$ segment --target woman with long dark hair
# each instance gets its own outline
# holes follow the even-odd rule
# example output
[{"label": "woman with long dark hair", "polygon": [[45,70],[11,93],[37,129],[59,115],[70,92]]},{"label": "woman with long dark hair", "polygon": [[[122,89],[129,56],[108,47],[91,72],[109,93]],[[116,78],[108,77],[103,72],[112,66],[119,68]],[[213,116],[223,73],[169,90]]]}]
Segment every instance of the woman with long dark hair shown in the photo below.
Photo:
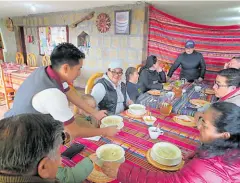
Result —
[{"label": "woman with long dark hair", "polygon": [[180,171],[171,173],[155,172],[148,171],[142,168],[136,167],[130,164],[124,163],[122,165],[115,163],[105,163],[102,169],[106,175],[116,178],[123,183],[136,183],[140,181],[147,183],[157,183],[159,182],[170,183],[235,183],[240,182],[240,107],[232,103],[222,102],[211,104],[211,107],[198,118],[198,127],[200,131],[200,140],[203,144],[199,148],[196,154]]},{"label": "woman with long dark hair", "polygon": [[165,73],[160,66],[156,56],[152,55],[147,58],[145,66],[143,66],[139,72],[139,84],[143,93],[147,92],[149,90],[153,89],[157,89],[159,90],[163,88],[162,83],[165,83],[166,81],[166,75]]}]

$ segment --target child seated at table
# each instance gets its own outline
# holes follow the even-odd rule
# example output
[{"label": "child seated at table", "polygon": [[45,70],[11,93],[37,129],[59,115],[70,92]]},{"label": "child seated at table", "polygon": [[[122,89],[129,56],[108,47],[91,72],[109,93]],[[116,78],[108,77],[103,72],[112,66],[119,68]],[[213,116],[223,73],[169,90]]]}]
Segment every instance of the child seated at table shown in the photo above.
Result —
[{"label": "child seated at table", "polygon": [[129,67],[126,71],[125,76],[126,76],[126,80],[127,92],[130,99],[131,100],[135,103],[138,98],[142,93],[140,86],[137,84],[139,76],[137,69],[133,67]]},{"label": "child seated at table", "polygon": [[[77,114],[75,116],[76,123],[80,126],[85,127],[97,128],[99,127],[98,122],[87,113],[84,111],[80,109],[79,109]],[[83,96],[82,94],[82,100],[88,105],[93,108],[96,108],[96,101],[92,95],[88,94],[84,94]]]}]

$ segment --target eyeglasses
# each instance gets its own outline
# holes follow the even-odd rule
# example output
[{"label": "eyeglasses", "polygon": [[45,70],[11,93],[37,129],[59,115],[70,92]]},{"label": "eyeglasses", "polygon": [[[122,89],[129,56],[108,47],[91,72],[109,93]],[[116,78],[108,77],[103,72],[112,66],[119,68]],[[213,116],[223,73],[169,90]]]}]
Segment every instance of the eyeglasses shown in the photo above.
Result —
[{"label": "eyeglasses", "polygon": [[122,76],[123,74],[122,70],[121,72],[119,72],[108,70],[114,75]]},{"label": "eyeglasses", "polygon": [[228,85],[222,85],[218,84],[215,80],[214,83],[215,86],[216,84],[217,88],[224,87],[228,87]]},{"label": "eyeglasses", "polygon": [[63,140],[62,144],[64,145],[70,142],[70,135],[66,132],[62,132],[62,140]]}]

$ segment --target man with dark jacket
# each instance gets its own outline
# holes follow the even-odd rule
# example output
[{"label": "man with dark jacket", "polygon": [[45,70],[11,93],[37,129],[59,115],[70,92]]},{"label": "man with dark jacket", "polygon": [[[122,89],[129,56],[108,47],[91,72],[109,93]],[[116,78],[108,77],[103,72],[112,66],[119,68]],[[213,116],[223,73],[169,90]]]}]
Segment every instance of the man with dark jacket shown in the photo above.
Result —
[{"label": "man with dark jacket", "polygon": [[187,80],[188,82],[192,82],[197,79],[200,83],[204,78],[204,77],[206,69],[206,65],[203,57],[202,54],[194,50],[195,44],[192,40],[190,40],[186,42],[185,47],[185,52],[179,55],[177,59],[170,69],[168,73],[168,75],[167,79],[169,80],[172,76],[175,70],[180,66],[181,66],[180,80],[182,78],[188,79]]}]

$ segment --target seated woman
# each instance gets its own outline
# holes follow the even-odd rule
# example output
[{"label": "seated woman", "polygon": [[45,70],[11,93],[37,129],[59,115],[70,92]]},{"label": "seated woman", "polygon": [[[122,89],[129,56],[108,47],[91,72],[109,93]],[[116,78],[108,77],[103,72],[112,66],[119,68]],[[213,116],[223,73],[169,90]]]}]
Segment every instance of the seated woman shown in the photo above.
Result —
[{"label": "seated woman", "polygon": [[188,82],[192,82],[197,79],[200,83],[204,78],[204,77],[206,69],[206,65],[203,57],[202,54],[194,50],[195,44],[192,40],[190,40],[186,42],[185,47],[185,52],[180,54],[175,62],[169,70],[167,79],[169,80],[172,76],[175,70],[181,65],[181,68],[180,79],[184,78],[187,79]]},{"label": "seated woman", "polygon": [[147,92],[148,90],[155,89],[159,90],[163,88],[162,83],[165,83],[166,81],[166,75],[165,73],[160,66],[159,61],[158,63],[157,57],[152,55],[148,57],[146,63],[144,67],[142,67],[139,73],[140,77],[139,78],[139,84],[143,93]]},{"label": "seated woman", "polygon": [[127,92],[130,98],[133,102],[136,102],[139,96],[142,94],[140,86],[137,84],[139,76],[137,69],[133,67],[129,67],[126,71],[125,76],[126,76],[126,80]]},{"label": "seated woman", "polygon": [[122,112],[126,109],[128,104],[132,103],[129,99],[128,94],[127,96],[126,85],[122,82],[121,82],[123,71],[122,67],[120,62],[114,61],[109,64],[109,65],[107,73],[101,78],[93,88],[91,94],[95,99],[97,105],[99,109],[108,111],[108,114],[118,114]]},{"label": "seated woman", "polygon": [[219,101],[224,101],[234,103],[239,106],[240,106],[240,69],[230,68],[229,69],[225,69],[218,72],[216,79],[213,86],[213,89],[215,93],[215,96],[219,98]]},{"label": "seated woman", "polygon": [[[240,71],[239,69],[231,68],[227,68],[229,69],[224,69],[218,72],[216,79],[213,86],[213,89],[216,97],[219,98],[218,102],[224,101],[227,102],[233,103],[240,107]],[[202,112],[206,110],[210,105],[211,104],[207,104],[200,108],[198,108],[199,113],[200,112]],[[195,116],[199,115],[198,111],[196,114],[195,112]]]},{"label": "seated woman", "polygon": [[200,131],[200,139],[203,144],[198,150],[197,154],[180,170],[178,172],[168,173],[161,171],[156,172],[146,170],[127,163],[120,164],[114,163],[104,163],[102,169],[104,173],[110,177],[118,178],[116,179],[122,183],[136,183],[140,180],[146,183],[168,182],[175,183],[179,182],[184,183],[221,183],[240,182],[240,116],[240,107],[239,107],[232,103],[222,102],[212,104],[210,108],[206,112],[202,114],[198,121],[198,127]]}]

